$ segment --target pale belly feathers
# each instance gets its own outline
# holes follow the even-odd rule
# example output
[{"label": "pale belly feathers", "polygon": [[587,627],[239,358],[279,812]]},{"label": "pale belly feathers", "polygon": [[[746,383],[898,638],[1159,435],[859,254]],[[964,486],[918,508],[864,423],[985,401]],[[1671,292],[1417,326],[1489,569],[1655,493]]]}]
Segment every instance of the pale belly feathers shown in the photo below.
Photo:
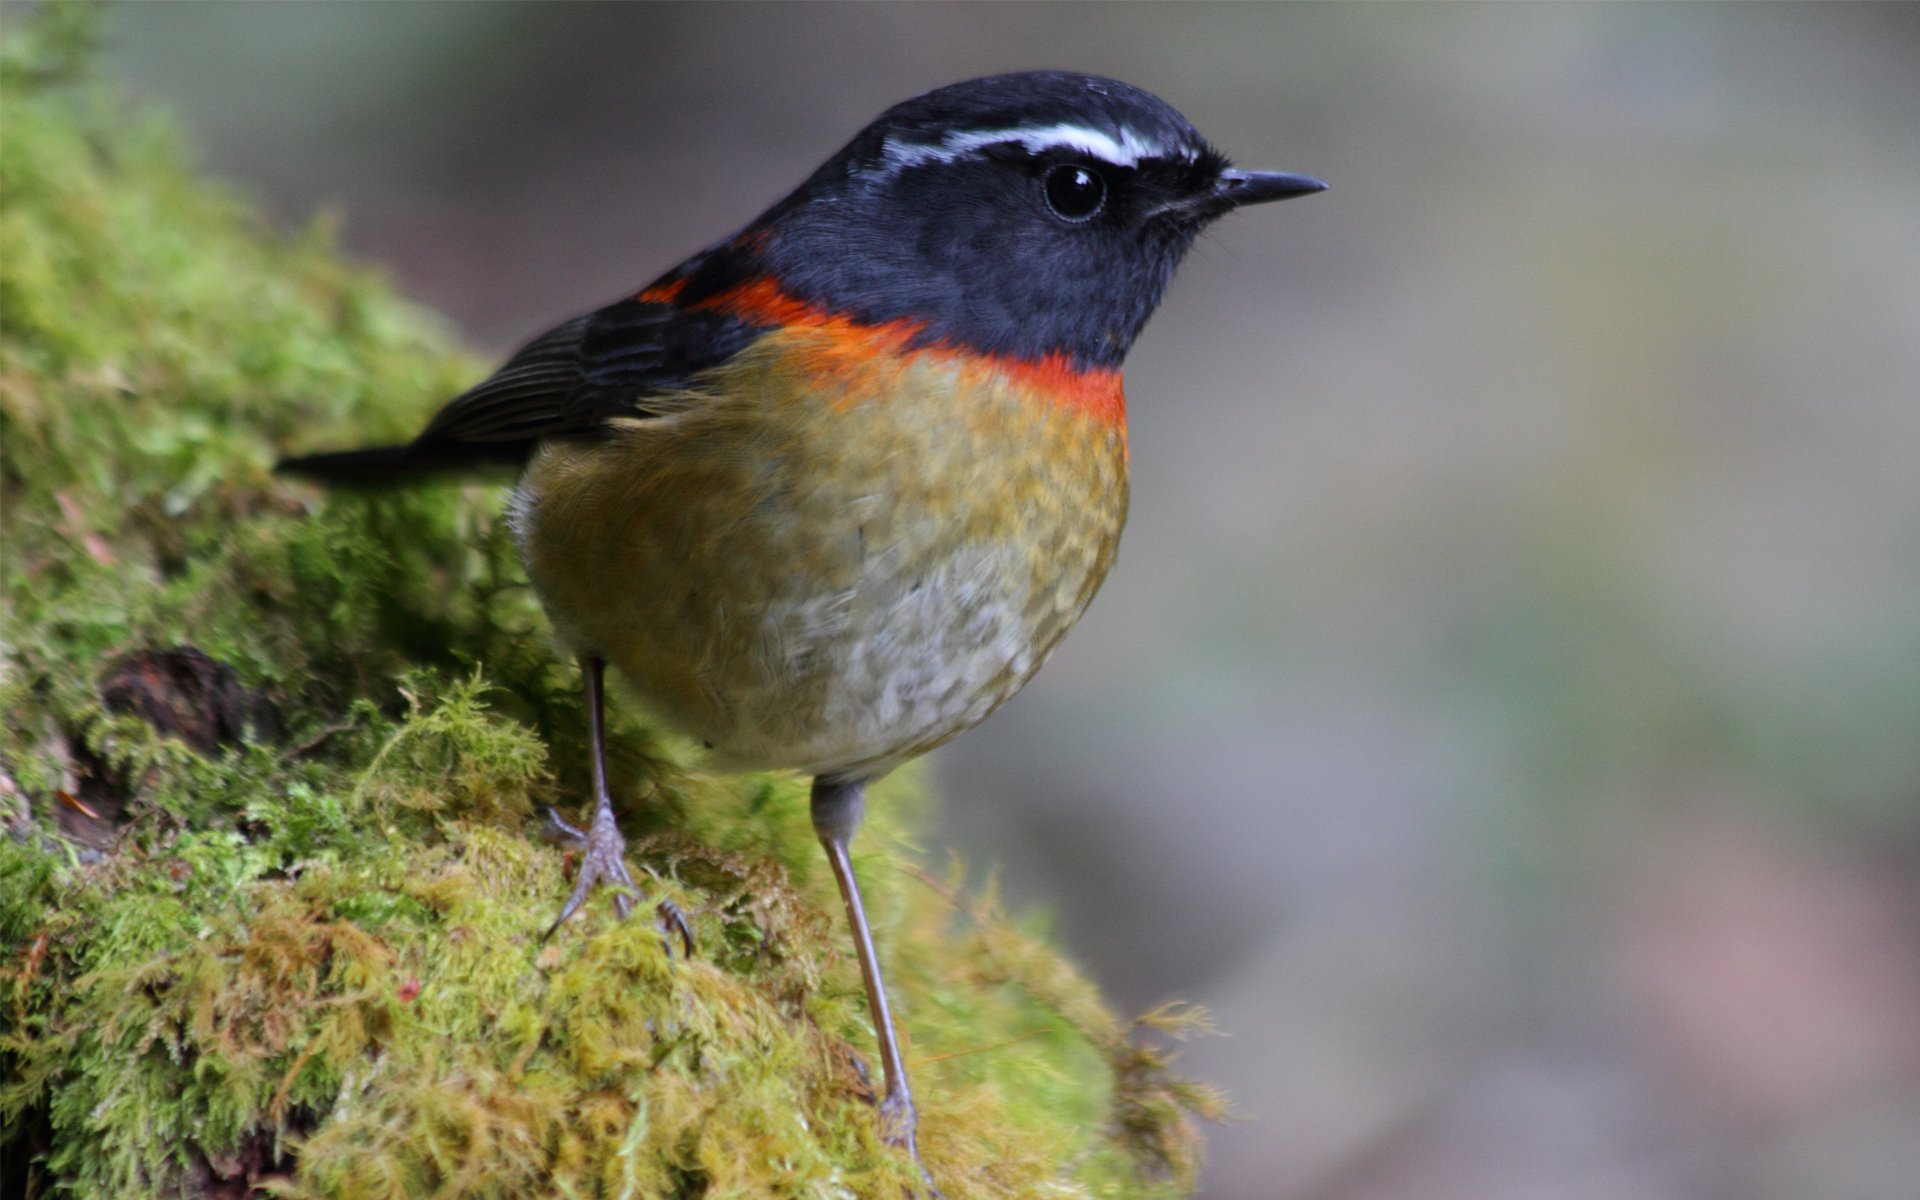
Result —
[{"label": "pale belly feathers", "polygon": [[605,657],[655,715],[705,744],[723,767],[788,767],[812,774],[872,777],[976,724],[1027,681],[1082,612],[1112,563],[1127,505],[1125,428],[1041,396],[989,371],[930,354],[881,370],[835,371],[833,355],[791,333],[765,338],[666,415],[627,423],[605,442],[547,444],[535,456],[514,496],[515,527],[531,578],[568,646]]}]

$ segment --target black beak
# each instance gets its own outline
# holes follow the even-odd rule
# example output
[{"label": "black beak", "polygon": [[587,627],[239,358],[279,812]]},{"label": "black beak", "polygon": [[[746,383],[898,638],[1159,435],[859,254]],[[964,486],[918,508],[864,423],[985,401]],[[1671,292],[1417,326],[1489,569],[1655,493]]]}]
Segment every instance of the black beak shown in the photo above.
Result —
[{"label": "black beak", "polygon": [[1256,172],[1227,167],[1216,176],[1211,185],[1172,200],[1151,211],[1150,217],[1163,217],[1177,225],[1193,230],[1239,207],[1287,199],[1327,190],[1328,184],[1310,176],[1279,172]]},{"label": "black beak", "polygon": [[1212,199],[1227,208],[1284,200],[1327,190],[1328,184],[1310,176],[1281,172],[1255,172],[1230,168],[1221,172],[1212,192]]}]

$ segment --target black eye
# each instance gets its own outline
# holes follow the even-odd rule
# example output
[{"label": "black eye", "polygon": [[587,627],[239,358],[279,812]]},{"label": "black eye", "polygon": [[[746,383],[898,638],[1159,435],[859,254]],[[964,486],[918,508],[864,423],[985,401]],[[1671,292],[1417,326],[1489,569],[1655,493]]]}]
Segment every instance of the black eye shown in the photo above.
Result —
[{"label": "black eye", "polygon": [[1065,220],[1077,222],[1087,220],[1100,211],[1106,198],[1106,182],[1100,175],[1085,167],[1074,165],[1058,165],[1049,170],[1044,179],[1045,197],[1054,213]]}]

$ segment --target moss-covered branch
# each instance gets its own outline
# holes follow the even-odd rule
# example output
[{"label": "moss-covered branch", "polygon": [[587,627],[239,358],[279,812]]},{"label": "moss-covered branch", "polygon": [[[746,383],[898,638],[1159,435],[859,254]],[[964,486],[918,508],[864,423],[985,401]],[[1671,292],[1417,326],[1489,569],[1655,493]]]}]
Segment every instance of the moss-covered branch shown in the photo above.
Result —
[{"label": "moss-covered branch", "polygon": [[[9,1195],[564,1196],[898,1196],[916,1184],[911,1166],[875,1139],[861,988],[796,779],[703,775],[679,746],[629,717],[616,727],[614,776],[639,861],[694,920],[700,953],[670,960],[649,922],[616,923],[603,902],[544,946],[538,934],[567,888],[564,856],[533,837],[540,805],[575,806],[585,789],[576,678],[554,655],[500,525],[498,486],[443,486],[390,496],[327,498],[268,474],[279,452],[403,435],[476,371],[431,318],[395,299],[374,272],[342,262],[323,227],[285,238],[194,174],[165,123],[124,109],[82,80],[89,11],[55,3],[10,33],[0,74],[0,431],[5,560],[0,713],[0,1191]],[[1187,1115],[1216,1101],[1171,1076],[1064,961],[990,902],[923,873],[908,841],[927,804],[911,775],[879,787],[860,866],[896,990],[921,1096],[923,1152],[948,1197],[1178,1194],[1189,1187],[1195,1150]]]}]

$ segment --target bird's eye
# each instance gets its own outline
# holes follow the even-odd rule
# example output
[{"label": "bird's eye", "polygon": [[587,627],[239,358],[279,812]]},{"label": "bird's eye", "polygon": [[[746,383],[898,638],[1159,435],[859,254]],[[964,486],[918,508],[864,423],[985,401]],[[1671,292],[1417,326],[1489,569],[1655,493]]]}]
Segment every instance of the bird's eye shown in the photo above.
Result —
[{"label": "bird's eye", "polygon": [[1062,164],[1049,169],[1044,180],[1044,190],[1048,205],[1056,215],[1068,221],[1079,222],[1089,219],[1099,212],[1104,205],[1107,189],[1105,181],[1099,174],[1083,166]]}]

